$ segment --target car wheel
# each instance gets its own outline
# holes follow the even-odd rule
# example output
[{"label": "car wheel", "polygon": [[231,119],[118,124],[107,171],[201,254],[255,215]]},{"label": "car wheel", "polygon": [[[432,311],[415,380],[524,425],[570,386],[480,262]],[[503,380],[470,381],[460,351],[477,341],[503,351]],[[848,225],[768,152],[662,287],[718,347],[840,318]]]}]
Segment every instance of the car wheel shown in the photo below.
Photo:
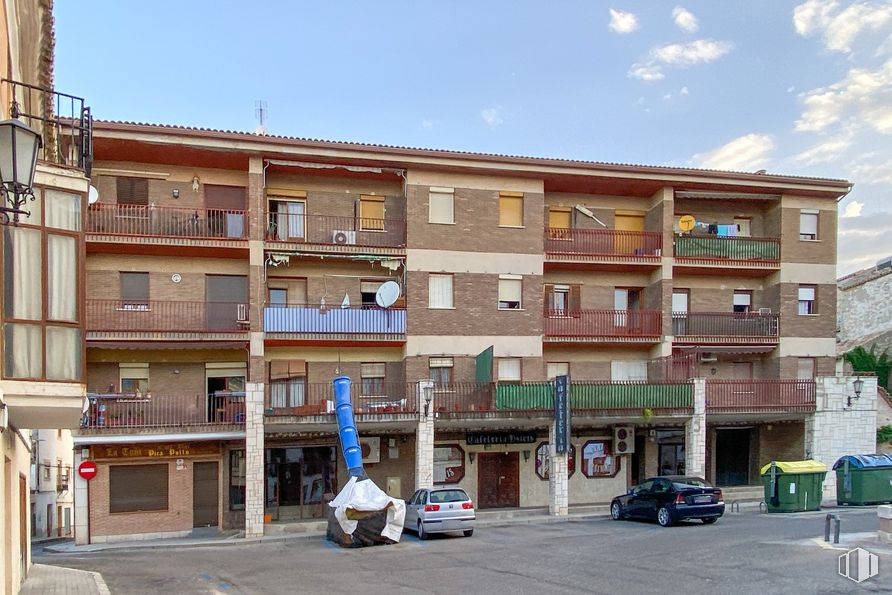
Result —
[{"label": "car wheel", "polygon": [[470,537],[473,535],[474,531],[473,529],[467,529],[469,530],[464,530],[463,533],[464,537]]},{"label": "car wheel", "polygon": [[671,526],[673,522],[672,515],[669,509],[665,507],[661,507],[658,511],[657,516],[657,520],[660,525],[664,527]]},{"label": "car wheel", "polygon": [[429,534],[428,533],[424,531],[423,524],[421,520],[419,520],[417,526],[417,533],[420,540],[427,540],[429,536]]},{"label": "car wheel", "polygon": [[711,524],[715,523],[718,519],[718,517],[706,517],[708,518],[703,518],[702,520],[704,524]]},{"label": "car wheel", "polygon": [[613,520],[620,520],[623,518],[622,507],[618,502],[614,502],[611,506],[611,516]]}]

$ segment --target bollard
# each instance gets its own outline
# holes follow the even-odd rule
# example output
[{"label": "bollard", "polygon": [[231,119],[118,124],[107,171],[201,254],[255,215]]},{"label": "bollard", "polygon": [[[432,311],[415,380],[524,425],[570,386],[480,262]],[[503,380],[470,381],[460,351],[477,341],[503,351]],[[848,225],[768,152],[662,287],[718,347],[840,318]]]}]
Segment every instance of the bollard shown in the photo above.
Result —
[{"label": "bollard", "polygon": [[825,518],[824,541],[828,542],[830,541],[831,523],[832,514],[828,513]]},{"label": "bollard", "polygon": [[760,501],[759,504],[759,510],[760,514],[763,513],[767,513],[767,505],[764,501]]},{"label": "bollard", "polygon": [[740,505],[739,501],[735,500],[730,502],[730,510],[732,513],[735,512],[739,513],[740,511]]},{"label": "bollard", "polygon": [[834,515],[834,538],[833,543],[838,545],[839,541],[840,531],[840,526],[841,522],[838,515]]},{"label": "bollard", "polygon": [[839,541],[840,527],[841,521],[838,515],[830,513],[828,513],[825,518],[824,542],[830,542],[831,524],[833,524],[833,543],[838,545]]}]

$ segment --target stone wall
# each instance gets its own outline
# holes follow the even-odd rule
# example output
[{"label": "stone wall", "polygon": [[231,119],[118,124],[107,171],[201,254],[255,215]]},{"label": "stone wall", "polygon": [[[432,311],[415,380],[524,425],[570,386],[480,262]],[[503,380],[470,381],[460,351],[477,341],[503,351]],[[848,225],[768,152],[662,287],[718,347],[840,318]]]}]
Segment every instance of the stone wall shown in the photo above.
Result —
[{"label": "stone wall", "polygon": [[871,279],[861,284],[838,290],[837,307],[839,338],[840,342],[846,342],[876,334],[885,331],[892,330],[892,309],[887,307],[889,296],[892,292],[892,271],[884,275]]}]

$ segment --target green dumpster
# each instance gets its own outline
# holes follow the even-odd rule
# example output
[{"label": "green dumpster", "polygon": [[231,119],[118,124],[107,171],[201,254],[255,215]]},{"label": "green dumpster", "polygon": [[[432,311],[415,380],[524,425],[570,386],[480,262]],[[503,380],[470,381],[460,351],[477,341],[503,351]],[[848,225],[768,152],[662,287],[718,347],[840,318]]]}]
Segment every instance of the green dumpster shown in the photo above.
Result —
[{"label": "green dumpster", "polygon": [[836,472],[837,486],[837,504],[858,505],[879,504],[892,502],[892,456],[884,454],[867,454],[865,455],[850,455],[842,457],[834,464],[833,468]]},{"label": "green dumpster", "polygon": [[827,466],[818,461],[808,460],[804,461],[785,462],[773,461],[761,468],[767,512],[771,513],[796,512],[814,510],[819,510],[822,498],[823,483],[827,470]]}]

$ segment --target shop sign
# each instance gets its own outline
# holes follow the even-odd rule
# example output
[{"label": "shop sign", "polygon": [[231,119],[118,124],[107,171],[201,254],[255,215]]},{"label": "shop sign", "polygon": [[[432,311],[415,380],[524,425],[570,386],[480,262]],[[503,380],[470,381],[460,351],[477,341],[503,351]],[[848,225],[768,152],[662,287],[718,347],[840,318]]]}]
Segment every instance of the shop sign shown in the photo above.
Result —
[{"label": "shop sign", "polygon": [[489,432],[487,433],[474,432],[466,434],[466,441],[468,445],[492,445],[515,444],[530,444],[535,443],[536,439],[535,433],[529,432]]},{"label": "shop sign", "polygon": [[563,454],[568,452],[569,444],[570,427],[569,396],[569,377],[565,375],[561,375],[554,378],[554,404],[555,410],[554,414],[555,424],[555,450],[557,454]]},{"label": "shop sign", "polygon": [[123,445],[96,445],[91,447],[94,459],[122,459],[145,458],[155,459],[178,458],[193,456],[220,455],[220,445],[213,442],[182,442],[180,443],[158,443]]}]

